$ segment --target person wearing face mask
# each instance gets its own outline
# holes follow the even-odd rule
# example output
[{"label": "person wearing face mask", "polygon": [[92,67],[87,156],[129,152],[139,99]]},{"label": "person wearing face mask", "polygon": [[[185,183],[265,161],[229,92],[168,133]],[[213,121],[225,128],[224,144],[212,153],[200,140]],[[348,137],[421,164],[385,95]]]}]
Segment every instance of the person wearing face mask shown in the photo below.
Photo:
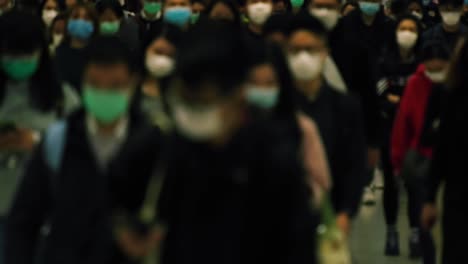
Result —
[{"label": "person wearing face mask", "polygon": [[115,35],[119,37],[129,48],[132,52],[137,53],[139,52],[140,44],[140,38],[138,30],[138,25],[133,18],[125,18],[122,7],[117,0],[102,0],[97,3],[95,7],[99,18],[99,33],[102,35]]},{"label": "person wearing face mask", "polygon": [[247,53],[242,43],[240,28],[232,24],[210,21],[201,21],[186,34],[179,51],[176,73],[170,83],[166,99],[175,125],[175,132],[169,140],[171,152],[167,159],[166,179],[162,188],[159,206],[160,217],[167,223],[167,236],[164,242],[163,263],[277,263],[315,263],[314,236],[316,219],[311,214],[309,203],[309,190],[304,178],[296,151],[299,143],[296,137],[282,137],[284,129],[289,133],[300,133],[299,129],[281,125],[270,119],[248,119],[246,96]]},{"label": "person wearing face mask", "polygon": [[[399,18],[397,22],[397,27],[392,41],[386,48],[384,54],[379,61],[377,91],[379,98],[383,122],[383,142],[381,150],[381,162],[384,175],[384,206],[385,218],[387,226],[387,239],[385,249],[385,254],[389,256],[397,256],[400,254],[399,239],[397,228],[397,222],[399,203],[399,183],[394,174],[390,156],[390,143],[391,133],[397,110],[409,78],[416,70],[420,62],[418,56],[421,42],[420,37],[422,30],[418,19],[412,15],[406,15]],[[410,257],[417,258],[421,256],[420,242],[419,237],[419,219],[416,213],[411,213],[408,215],[412,231],[410,242]],[[415,204],[410,194],[409,206],[411,212],[416,211]]]},{"label": "person wearing face mask", "polygon": [[51,24],[54,19],[59,13],[61,9],[60,5],[59,7],[59,2],[55,0],[48,0],[43,2],[40,10],[42,10],[41,16],[47,28],[49,28]]},{"label": "person wearing face mask", "polygon": [[249,51],[249,69],[247,81],[246,96],[247,101],[251,107],[251,113],[254,118],[271,118],[292,126],[299,126],[302,132],[299,139],[302,143],[300,147],[297,151],[303,159],[304,166],[307,172],[306,179],[310,186],[313,197],[314,205],[318,207],[322,205],[324,195],[330,190],[331,184],[328,162],[325,153],[321,137],[314,121],[296,109],[293,98],[294,97],[293,82],[288,66],[281,49],[271,43],[264,46],[255,48]]},{"label": "person wearing face mask", "polygon": [[[435,86],[443,85],[447,76],[449,52],[443,43],[437,42],[432,42],[424,44],[421,54],[421,59],[423,63],[418,68],[416,72],[409,79],[400,103],[393,127],[391,142],[391,158],[395,176],[398,177],[405,173],[405,160],[410,151],[415,151],[420,155],[430,160],[432,156],[432,146],[422,145],[421,138],[425,121],[428,102],[431,94]],[[409,214],[412,231],[410,242],[411,253],[420,251],[418,255],[424,254],[424,263],[434,263],[435,258],[434,253],[434,247],[430,233],[425,230],[421,230],[420,216],[427,186],[425,182],[412,183],[410,178],[406,175],[405,182],[408,190],[409,200]]]},{"label": "person wearing face mask", "polygon": [[58,78],[62,85],[65,85],[71,87],[77,91],[81,91],[81,75],[82,73],[84,60],[83,55],[84,49],[92,38],[98,33],[98,21],[95,9],[91,6],[84,4],[79,4],[71,10],[66,26],[66,34],[62,43],[56,50],[54,62]]},{"label": "person wearing face mask", "polygon": [[50,27],[48,28],[49,44],[49,50],[51,57],[55,56],[56,49],[60,46],[64,38],[64,37],[66,30],[66,24],[67,18],[66,14],[58,14],[51,23]]},{"label": "person wearing face mask", "polygon": [[337,215],[337,224],[344,234],[349,234],[351,226],[351,218],[356,213],[363,188],[366,169],[366,155],[364,127],[362,117],[362,111],[357,101],[353,96],[340,93],[331,88],[324,80],[322,76],[322,71],[327,53],[327,33],[323,25],[316,19],[306,14],[295,17],[288,30],[288,44],[286,49],[288,56],[289,66],[293,74],[297,90],[298,107],[303,112],[315,120],[322,136],[330,166],[333,185],[331,192],[331,200]]},{"label": "person wearing face mask", "polygon": [[455,48],[457,43],[461,37],[468,33],[468,27],[467,27],[461,23],[461,19],[463,7],[463,0],[440,0],[439,3],[439,8],[440,14],[442,18],[442,22],[436,25],[432,28],[426,31],[423,36],[423,42],[439,41],[444,43],[449,50],[453,51]]},{"label": "person wearing face mask", "polygon": [[159,125],[163,129],[168,126],[164,115],[163,106],[161,98],[169,78],[175,71],[175,60],[178,46],[182,37],[182,32],[178,27],[166,24],[148,34],[151,36],[147,39],[147,43],[145,46],[145,56],[144,63],[146,72],[146,76],[141,86],[141,108],[144,113],[148,115],[150,121]]},{"label": "person wearing face mask", "polygon": [[145,39],[148,32],[152,30],[153,27],[158,27],[162,20],[162,8],[163,2],[160,0],[141,0],[141,4],[142,6],[141,10],[136,17],[136,20],[139,26],[139,34],[141,39]]},{"label": "person wearing face mask", "polygon": [[249,47],[257,46],[262,44],[264,40],[263,37],[263,27],[265,23],[272,14],[273,12],[273,4],[272,0],[247,0],[245,6],[246,12],[249,22],[246,27],[244,37],[246,42]]},{"label": "person wearing face mask", "polygon": [[[147,125],[132,103],[137,84],[136,67],[131,62],[131,55],[126,46],[116,37],[98,37],[86,47],[83,80],[83,109],[78,110],[65,119],[53,124],[44,135],[44,140],[33,155],[25,171],[7,220],[6,245],[6,264],[28,264],[32,262],[35,251],[39,245],[37,239],[44,221],[49,223],[50,231],[43,243],[43,252],[41,262],[53,264],[63,263],[62,260],[78,260],[88,263],[133,263],[132,248],[127,247],[130,235],[135,233],[130,226],[114,222],[114,213],[121,212],[132,214],[137,211],[144,197],[141,188],[146,186],[151,175],[160,145],[161,135],[157,129]],[[139,236],[138,245],[145,252],[153,248],[155,243],[150,234],[146,235]]]},{"label": "person wearing face mask", "polygon": [[[323,23],[329,33],[328,41],[330,50],[330,58],[336,65],[346,87],[346,90],[359,97],[363,112],[367,146],[368,146],[368,168],[369,170],[366,182],[371,182],[373,177],[373,171],[376,166],[379,159],[379,147],[381,143],[381,122],[379,114],[378,97],[375,90],[376,80],[375,66],[372,62],[372,55],[367,46],[362,40],[350,35],[349,30],[355,30],[355,27],[363,27],[359,30],[366,30],[360,19],[354,18],[339,18],[340,2],[336,0],[312,0],[309,6],[309,12]],[[365,193],[364,202],[373,203],[375,199],[371,188],[367,188]],[[329,80],[337,79],[328,73],[330,72],[325,71],[325,77]],[[356,10],[348,16],[355,16],[360,10]],[[375,21],[382,21],[379,15]],[[358,30],[352,34],[358,34],[362,31]],[[330,82],[329,84],[337,85],[337,82]]]},{"label": "person wearing face mask", "polygon": [[192,16],[192,8],[191,4],[192,4],[190,0],[167,0],[164,2],[163,13],[163,22],[171,24],[177,26],[185,30],[190,24]]},{"label": "person wearing face mask", "polygon": [[[428,190],[422,215],[422,225],[429,232],[439,220],[442,230],[443,247],[441,251],[443,264],[456,263],[466,263],[468,259],[465,253],[464,239],[467,235],[467,230],[463,228],[468,218],[465,208],[467,199],[466,191],[467,181],[466,172],[465,137],[467,129],[466,124],[467,113],[466,108],[467,104],[466,89],[467,77],[464,70],[467,66],[468,50],[466,39],[465,38],[453,58],[446,84],[446,99],[442,106],[440,118],[436,118],[430,126],[434,128],[435,144],[434,153],[428,181]],[[444,184],[442,203],[443,210],[439,211],[437,204],[439,200],[436,197]]]},{"label": "person wearing face mask", "polygon": [[[54,75],[49,56],[46,38],[40,17],[24,11],[13,10],[6,13],[0,17],[0,73],[0,200],[0,229],[1,229],[8,211],[11,207],[12,201],[21,177],[22,170],[36,145],[40,140],[42,132],[63,113],[64,95]],[[0,258],[3,258],[3,236],[3,232],[0,231],[0,243],[2,247],[0,251]],[[18,39],[23,40],[19,44]]]}]

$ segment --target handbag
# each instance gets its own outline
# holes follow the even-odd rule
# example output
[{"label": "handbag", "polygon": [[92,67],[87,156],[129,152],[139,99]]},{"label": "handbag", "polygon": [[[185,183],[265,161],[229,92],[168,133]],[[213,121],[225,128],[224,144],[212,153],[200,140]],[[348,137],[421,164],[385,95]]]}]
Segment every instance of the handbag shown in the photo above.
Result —
[{"label": "handbag", "polygon": [[409,149],[405,156],[401,173],[402,178],[408,187],[412,188],[424,186],[426,183],[430,167],[430,159],[424,156],[414,149]]},{"label": "handbag", "polygon": [[318,246],[318,251],[319,263],[324,264],[351,264],[352,262],[349,246],[346,237],[338,227],[336,223],[336,216],[332,207],[330,198],[326,196],[323,201],[321,212],[321,223],[317,229],[319,241]]}]

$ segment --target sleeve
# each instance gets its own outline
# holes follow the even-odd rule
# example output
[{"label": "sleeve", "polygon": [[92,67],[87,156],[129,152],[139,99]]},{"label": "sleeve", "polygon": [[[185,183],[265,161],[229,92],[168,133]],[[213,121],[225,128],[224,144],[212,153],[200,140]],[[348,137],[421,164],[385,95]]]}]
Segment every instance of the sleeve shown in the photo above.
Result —
[{"label": "sleeve", "polygon": [[393,167],[395,171],[395,175],[398,175],[402,168],[405,155],[410,147],[411,139],[414,132],[411,125],[411,106],[414,102],[413,101],[413,91],[416,84],[416,80],[412,77],[409,81],[401,100],[399,109],[396,116],[392,132],[391,141],[391,159]]},{"label": "sleeve", "polygon": [[377,75],[375,63],[372,63],[368,53],[365,49],[359,48],[360,52],[358,53],[359,57],[355,56],[355,61],[360,63],[353,68],[355,77],[357,80],[354,89],[359,89],[359,93],[363,112],[366,141],[368,146],[377,147],[381,145],[381,120],[378,95],[376,91]]},{"label": "sleeve", "polygon": [[339,201],[335,201],[335,205],[337,212],[345,212],[352,216],[356,212],[361,200],[361,196],[364,185],[367,168],[367,149],[364,129],[362,117],[362,111],[357,101],[352,96],[345,99],[345,106],[342,113],[344,122],[341,128],[343,132],[339,147],[339,169],[336,176],[341,182],[334,184],[334,192],[339,194]]},{"label": "sleeve", "polygon": [[302,129],[303,137],[303,147],[304,165],[308,177],[307,179],[313,191],[314,197],[316,202],[319,202],[321,198],[321,192],[328,191],[331,187],[331,183],[329,167],[327,158],[320,134],[314,121],[300,112],[298,115],[299,123]]},{"label": "sleeve", "polygon": [[7,217],[6,223],[5,242],[5,264],[31,264],[33,263],[40,229],[44,222],[51,201],[50,186],[48,178],[49,171],[46,167],[41,154],[42,145],[39,145],[27,166],[21,182],[18,189],[11,209]]}]

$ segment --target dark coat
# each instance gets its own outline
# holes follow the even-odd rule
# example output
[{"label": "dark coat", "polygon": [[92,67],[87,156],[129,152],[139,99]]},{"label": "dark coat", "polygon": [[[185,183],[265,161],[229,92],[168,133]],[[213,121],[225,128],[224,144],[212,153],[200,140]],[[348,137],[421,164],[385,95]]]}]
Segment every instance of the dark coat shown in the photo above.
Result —
[{"label": "dark coat", "polygon": [[468,33],[468,27],[462,24],[461,24],[458,32],[453,33],[449,33],[444,30],[442,23],[439,23],[439,24],[428,30],[423,34],[423,43],[433,42],[435,41],[443,43],[447,48],[450,52],[453,52],[459,39]]},{"label": "dark coat", "polygon": [[280,263],[315,263],[315,229],[317,220],[312,216],[309,201],[309,194],[297,149],[297,143],[290,141],[288,134],[277,133],[283,126],[277,125],[262,124],[262,126],[250,126],[239,132],[229,144],[221,149],[215,149],[205,144],[191,142],[179,136],[173,139],[163,192],[160,202],[161,216],[168,224],[168,231],[164,254],[164,263],[168,264],[205,263],[209,264]]},{"label": "dark coat", "polygon": [[314,119],[319,129],[326,150],[331,171],[333,185],[331,193],[332,202],[337,212],[345,212],[353,215],[356,211],[360,202],[361,195],[365,179],[366,169],[366,145],[363,126],[362,111],[358,102],[355,98],[349,95],[343,95],[327,86],[323,86],[315,101],[311,101],[304,97],[299,98],[299,104],[300,110]]},{"label": "dark coat", "polygon": [[54,65],[58,80],[61,84],[66,83],[70,84],[77,91],[81,89],[81,81],[85,63],[84,58],[84,49],[75,49],[70,47],[69,43],[64,42],[57,48],[56,53],[54,60]]},{"label": "dark coat", "polygon": [[466,136],[468,132],[468,113],[466,108],[468,95],[464,92],[460,92],[449,95],[446,108],[441,120],[439,144],[435,151],[430,176],[429,201],[434,202],[438,188],[445,180],[443,223],[443,236],[444,241],[443,256],[443,264],[462,263],[468,263],[468,257],[465,253],[464,241],[468,234],[467,229],[462,227],[468,222],[468,214],[466,207],[468,200],[466,193],[466,187],[468,183],[468,177],[466,167],[466,150],[468,147],[468,141]]},{"label": "dark coat", "polygon": [[367,144],[374,147],[380,145],[381,141],[380,135],[381,127],[381,122],[379,112],[378,98],[375,90],[376,84],[376,74],[373,53],[370,51],[369,44],[361,40],[359,34],[365,35],[365,27],[360,16],[360,12],[356,12],[349,18],[342,19],[330,34],[329,39],[331,54],[345,81],[349,90],[360,99],[363,113]]},{"label": "dark coat", "polygon": [[99,169],[87,137],[84,112],[77,112],[68,118],[68,127],[66,141],[61,166],[57,174],[54,176],[44,161],[42,145],[38,147],[25,171],[23,178],[7,220],[6,237],[6,264],[30,264],[33,260],[40,228],[47,219],[51,225],[51,230],[45,243],[44,256],[44,263],[52,264],[59,263],[115,263],[113,258],[120,254],[113,242],[111,218],[114,210],[123,209],[129,212],[136,212],[143,200],[145,187],[152,172],[158,151],[160,138],[159,132],[146,126],[136,118],[131,118],[127,138],[118,154],[110,163],[106,173]]}]

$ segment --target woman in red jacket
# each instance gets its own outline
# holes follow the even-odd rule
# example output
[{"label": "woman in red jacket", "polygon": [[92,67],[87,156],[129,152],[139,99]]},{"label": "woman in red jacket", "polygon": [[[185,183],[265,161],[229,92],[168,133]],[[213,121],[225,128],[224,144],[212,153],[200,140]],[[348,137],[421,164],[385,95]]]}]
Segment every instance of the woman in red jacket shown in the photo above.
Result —
[{"label": "woman in red jacket", "polygon": [[[423,64],[420,65],[415,73],[410,78],[400,103],[400,107],[396,117],[393,129],[391,143],[391,156],[393,168],[396,176],[400,174],[406,154],[410,150],[416,150],[425,157],[431,158],[432,154],[432,148],[428,147],[423,147],[420,143],[420,139],[423,129],[428,101],[434,86],[441,85],[445,81],[449,57],[449,52],[441,43],[428,43],[423,47],[422,54],[422,58]],[[421,251],[420,240],[424,248],[432,243],[429,235],[420,233],[420,223],[419,219],[423,198],[421,192],[408,187],[409,218],[412,231],[410,238],[410,246],[411,252]],[[433,257],[426,257],[434,250],[426,250],[423,254],[426,263],[434,263],[425,259]],[[425,186],[417,186],[417,188],[422,190]],[[398,180],[395,178],[396,185]]]}]

